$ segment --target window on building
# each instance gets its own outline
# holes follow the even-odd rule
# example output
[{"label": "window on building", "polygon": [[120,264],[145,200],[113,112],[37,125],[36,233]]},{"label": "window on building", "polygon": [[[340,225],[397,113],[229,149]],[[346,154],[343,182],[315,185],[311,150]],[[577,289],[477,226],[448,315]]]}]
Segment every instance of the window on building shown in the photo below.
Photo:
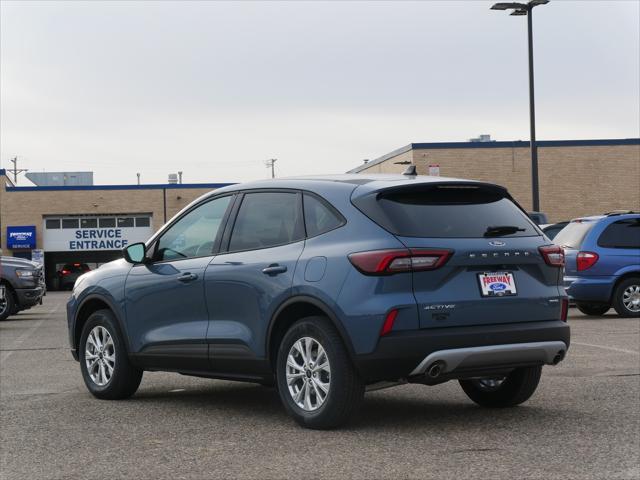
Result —
[{"label": "window on building", "polygon": [[135,220],[135,226],[138,227],[149,227],[150,225],[150,218],[148,217],[137,217]]},{"label": "window on building", "polygon": [[97,228],[97,219],[95,218],[82,218],[80,221],[81,228]]},{"label": "window on building", "polygon": [[102,228],[115,228],[116,222],[115,223],[115,218],[110,218],[104,217],[106,218],[99,218],[99,227]]},{"label": "window on building", "polygon": [[134,226],[134,219],[132,218],[118,218],[117,221],[117,226],[120,228],[129,228]]},{"label": "window on building", "polygon": [[65,229],[78,229],[79,227],[79,220],[76,218],[72,219],[62,219],[62,228]]},{"label": "window on building", "polygon": [[45,224],[46,229],[60,229],[60,219],[46,219]]},{"label": "window on building", "polygon": [[294,242],[302,239],[304,235],[298,193],[273,192],[253,193],[245,195],[236,219],[230,242],[229,249],[233,251],[267,248]]}]

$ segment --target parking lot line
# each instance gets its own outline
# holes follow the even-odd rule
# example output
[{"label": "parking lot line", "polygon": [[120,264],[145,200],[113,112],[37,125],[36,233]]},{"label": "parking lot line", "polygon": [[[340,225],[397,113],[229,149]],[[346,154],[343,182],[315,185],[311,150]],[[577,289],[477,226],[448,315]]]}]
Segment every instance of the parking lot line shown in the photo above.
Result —
[{"label": "parking lot line", "polygon": [[613,347],[593,344],[577,342],[573,341],[571,345],[576,345],[592,347],[608,350],[613,351],[635,355],[640,355],[640,352],[632,350],[624,349]]},{"label": "parking lot line", "polygon": [[42,324],[53,316],[58,310],[61,304],[60,303],[56,303],[54,308],[47,313],[43,318],[37,321],[34,325],[29,328],[19,337],[14,341],[11,349],[5,349],[0,356],[0,363],[5,362],[18,348],[26,339],[39,329]]}]

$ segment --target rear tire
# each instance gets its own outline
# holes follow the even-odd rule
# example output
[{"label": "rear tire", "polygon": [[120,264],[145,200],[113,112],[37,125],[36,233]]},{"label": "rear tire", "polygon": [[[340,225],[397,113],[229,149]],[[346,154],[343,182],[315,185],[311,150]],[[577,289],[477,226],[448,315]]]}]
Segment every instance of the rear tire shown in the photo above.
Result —
[{"label": "rear tire", "polygon": [[506,376],[502,382],[498,386],[490,387],[484,387],[481,380],[460,380],[459,382],[462,388],[469,398],[483,407],[498,408],[512,407],[520,404],[528,400],[533,394],[538,386],[541,375],[542,367],[539,366],[535,367],[525,367],[516,369]]},{"label": "rear tire", "polygon": [[331,429],[345,424],[359,408],[364,396],[364,385],[351,362],[346,348],[338,332],[327,318],[316,316],[302,319],[292,325],[281,341],[277,359],[277,384],[280,397],[288,413],[303,427],[314,429]]},{"label": "rear tire", "polygon": [[577,307],[579,311],[586,315],[593,316],[600,316],[605,314],[611,307],[611,306],[607,304],[595,303],[585,303],[581,302],[576,304],[576,308]]},{"label": "rear tire", "polygon": [[112,312],[106,309],[97,311],[90,315],[83,328],[79,348],[79,358],[82,375],[88,389],[96,398],[113,400],[129,398],[136,392],[142,379],[143,371],[130,363],[127,350],[116,320]]},{"label": "rear tire", "polygon": [[622,317],[640,317],[640,277],[632,277],[621,281],[614,291],[613,300],[613,306],[617,313]]}]

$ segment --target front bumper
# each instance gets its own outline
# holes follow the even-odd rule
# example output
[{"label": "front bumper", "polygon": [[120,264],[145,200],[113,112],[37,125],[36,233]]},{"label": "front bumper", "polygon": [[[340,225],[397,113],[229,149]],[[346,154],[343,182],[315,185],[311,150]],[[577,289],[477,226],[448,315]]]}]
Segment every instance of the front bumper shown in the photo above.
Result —
[{"label": "front bumper", "polygon": [[[501,369],[510,369],[522,366],[556,363],[563,358],[570,345],[570,329],[567,323],[558,320],[482,326],[439,328],[397,332],[381,338],[377,348],[372,354],[357,356],[355,360],[356,365],[365,382],[394,381],[423,375],[425,370],[436,360],[449,361],[449,365],[444,367],[445,379],[462,377],[465,373],[474,372],[478,374]],[[476,347],[491,347],[483,350]],[[456,359],[461,360],[456,364],[452,359]],[[562,351],[560,358],[555,358]]]},{"label": "front bumper", "polygon": [[14,290],[16,294],[18,305],[21,309],[29,308],[40,303],[41,298],[44,296],[45,290],[43,286],[39,286],[34,288],[18,289]]}]

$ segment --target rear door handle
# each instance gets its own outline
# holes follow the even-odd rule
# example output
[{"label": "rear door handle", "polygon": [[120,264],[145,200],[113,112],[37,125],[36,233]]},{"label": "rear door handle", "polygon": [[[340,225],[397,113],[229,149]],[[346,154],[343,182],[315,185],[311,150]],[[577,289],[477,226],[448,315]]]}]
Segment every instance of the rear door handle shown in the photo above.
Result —
[{"label": "rear door handle", "polygon": [[274,276],[279,274],[284,273],[287,271],[287,267],[283,265],[273,264],[272,264],[262,270],[263,273],[267,275]]},{"label": "rear door handle", "polygon": [[192,273],[185,273],[183,274],[177,278],[179,282],[187,283],[191,282],[197,279],[199,275]]}]

